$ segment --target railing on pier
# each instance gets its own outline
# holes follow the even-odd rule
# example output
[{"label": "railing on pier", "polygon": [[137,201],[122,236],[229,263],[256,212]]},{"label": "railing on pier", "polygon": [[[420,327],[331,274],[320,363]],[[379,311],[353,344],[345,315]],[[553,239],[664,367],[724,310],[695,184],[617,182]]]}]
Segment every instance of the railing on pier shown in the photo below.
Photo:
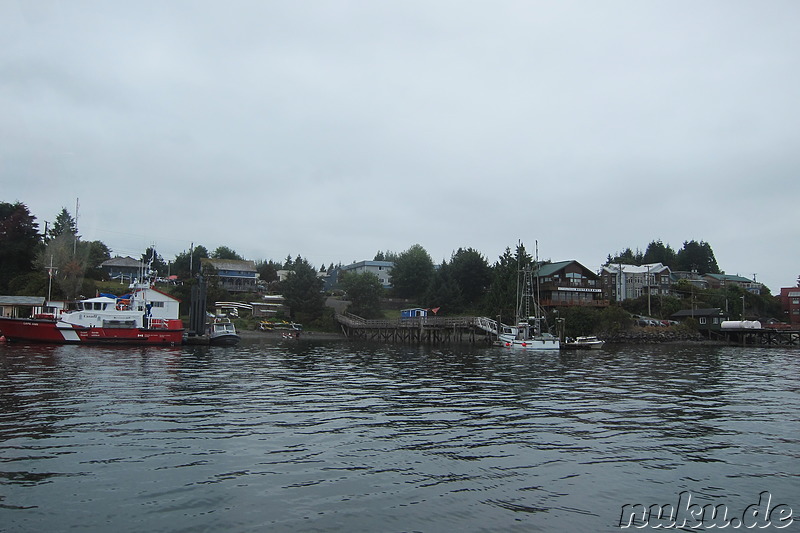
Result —
[{"label": "railing on pier", "polygon": [[773,347],[800,347],[800,331],[788,329],[768,328],[753,329],[745,328],[739,328],[735,329],[724,329],[714,332],[711,338],[722,340],[732,344],[739,345]]},{"label": "railing on pier", "polygon": [[391,319],[365,319],[354,314],[345,312],[335,315],[346,337],[371,340],[379,340],[387,342],[402,342],[440,344],[454,342],[488,342],[492,340],[487,334],[496,334],[496,321],[482,317],[443,317],[431,316]]}]

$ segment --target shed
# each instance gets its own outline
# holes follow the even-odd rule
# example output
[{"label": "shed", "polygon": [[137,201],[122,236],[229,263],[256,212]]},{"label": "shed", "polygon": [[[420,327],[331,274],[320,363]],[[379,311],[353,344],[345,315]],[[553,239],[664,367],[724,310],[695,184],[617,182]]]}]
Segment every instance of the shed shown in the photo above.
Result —
[{"label": "shed", "polygon": [[0,316],[15,318],[26,318],[31,316],[34,308],[44,306],[45,302],[45,297],[17,296],[0,296]]}]

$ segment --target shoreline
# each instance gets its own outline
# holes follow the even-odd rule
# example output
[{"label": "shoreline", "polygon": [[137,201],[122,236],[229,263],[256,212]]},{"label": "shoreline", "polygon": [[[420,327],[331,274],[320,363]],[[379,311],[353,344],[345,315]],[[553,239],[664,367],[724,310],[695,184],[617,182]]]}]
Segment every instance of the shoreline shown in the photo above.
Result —
[{"label": "shoreline", "polygon": [[[237,330],[237,332],[242,339],[253,340],[264,339],[275,340],[288,338],[284,334],[294,334],[299,332],[289,330],[274,330],[270,331],[252,330]],[[330,332],[300,331],[299,339],[330,340],[347,340],[346,336],[340,333]]]},{"label": "shoreline", "polygon": [[[640,333],[635,335],[627,334],[611,335],[604,339],[607,346],[646,345],[700,346],[728,346],[732,344],[721,341],[707,339],[699,335],[665,335],[661,333],[644,334]],[[270,331],[250,330],[236,331],[243,340],[288,340],[292,338],[283,335],[297,333],[290,330],[274,330]],[[331,332],[301,331],[298,340],[344,341],[353,340],[341,333]],[[481,342],[477,342],[473,345],[491,345]]]}]

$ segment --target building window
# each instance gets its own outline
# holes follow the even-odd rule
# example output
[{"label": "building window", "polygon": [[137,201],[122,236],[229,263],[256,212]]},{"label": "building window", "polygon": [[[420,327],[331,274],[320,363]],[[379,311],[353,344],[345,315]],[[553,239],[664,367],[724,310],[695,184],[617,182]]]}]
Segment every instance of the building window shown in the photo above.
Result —
[{"label": "building window", "polygon": [[699,320],[699,324],[703,325],[707,324],[707,320],[706,317],[700,317]]}]

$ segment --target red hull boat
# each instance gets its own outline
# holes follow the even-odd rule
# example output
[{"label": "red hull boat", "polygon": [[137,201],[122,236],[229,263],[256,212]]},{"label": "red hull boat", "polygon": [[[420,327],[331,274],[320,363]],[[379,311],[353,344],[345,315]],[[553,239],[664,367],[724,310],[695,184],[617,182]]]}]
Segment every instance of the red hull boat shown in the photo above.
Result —
[{"label": "red hull boat", "polygon": [[11,341],[22,341],[67,344],[102,344],[176,345],[182,343],[184,330],[182,322],[178,317],[178,300],[147,285],[138,285],[130,294],[120,297],[104,295],[78,302],[75,310],[62,312],[57,316],[38,315],[32,318],[18,318],[0,317],[0,335]]}]

